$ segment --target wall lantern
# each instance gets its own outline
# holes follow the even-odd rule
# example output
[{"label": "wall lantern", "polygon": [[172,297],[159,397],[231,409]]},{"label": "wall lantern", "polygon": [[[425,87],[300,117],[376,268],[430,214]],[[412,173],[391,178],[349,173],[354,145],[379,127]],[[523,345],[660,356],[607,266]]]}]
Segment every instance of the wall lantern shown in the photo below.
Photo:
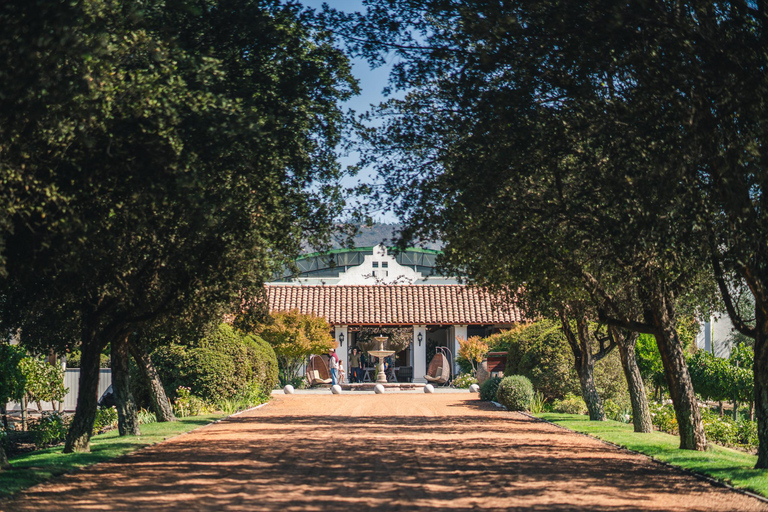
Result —
[{"label": "wall lantern", "polygon": [[340,346],[343,346],[344,339],[344,335],[343,332],[339,334],[339,340]]},{"label": "wall lantern", "polygon": [[423,339],[423,335],[420,331],[417,336],[417,338],[419,346],[421,346]]}]

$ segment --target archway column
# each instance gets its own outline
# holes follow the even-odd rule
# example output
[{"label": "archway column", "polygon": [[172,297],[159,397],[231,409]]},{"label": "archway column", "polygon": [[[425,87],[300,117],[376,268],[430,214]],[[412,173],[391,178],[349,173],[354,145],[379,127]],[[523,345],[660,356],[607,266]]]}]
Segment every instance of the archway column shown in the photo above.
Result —
[{"label": "archway column", "polygon": [[[426,359],[427,349],[427,338],[426,325],[413,325],[413,335],[411,347],[413,372],[413,382],[424,383],[426,382],[425,376],[428,362]],[[422,342],[417,341],[421,333]]]},{"label": "archway column", "polygon": [[458,338],[467,339],[467,325],[453,325],[449,332],[449,346],[453,356],[453,378],[459,373],[459,367],[456,361],[458,355],[459,347]]}]

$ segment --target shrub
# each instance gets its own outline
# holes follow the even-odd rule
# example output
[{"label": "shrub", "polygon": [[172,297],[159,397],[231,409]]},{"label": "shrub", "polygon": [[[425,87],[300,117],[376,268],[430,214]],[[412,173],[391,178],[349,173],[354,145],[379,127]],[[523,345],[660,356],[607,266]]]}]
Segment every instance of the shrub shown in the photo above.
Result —
[{"label": "shrub", "polygon": [[496,395],[497,401],[508,409],[514,411],[525,411],[529,409],[534,397],[534,390],[530,380],[524,376],[516,375],[512,375],[501,380]]},{"label": "shrub", "polygon": [[628,423],[632,420],[632,412],[630,403],[616,401],[608,399],[603,402],[604,411],[608,419],[621,422]]},{"label": "shrub", "polygon": [[674,435],[678,435],[678,426],[674,410],[671,404],[660,404],[656,402],[651,402],[649,405],[653,424],[658,430],[669,433]]},{"label": "shrub", "polygon": [[530,412],[537,414],[545,412],[546,406],[545,398],[542,393],[538,391],[534,393],[533,399],[531,403]]},{"label": "shrub", "polygon": [[578,393],[580,389],[578,379],[573,362],[573,355],[557,321],[543,320],[532,324],[521,326],[496,336],[504,338],[505,342],[500,340],[493,341],[494,346],[506,344],[509,348],[505,375],[521,375],[527,377],[538,391],[542,392],[547,399],[560,399],[568,393]]},{"label": "shrub", "polygon": [[[209,335],[188,346],[177,344],[171,344],[157,348],[151,356],[160,376],[166,391],[172,391],[168,394],[174,397],[174,391],[181,387],[189,388],[192,394],[212,402],[232,398],[247,387],[253,376],[252,361],[242,336],[235,332],[230,326],[223,324]],[[251,346],[255,356],[257,349]]]},{"label": "shrub", "polygon": [[[523,325],[506,332],[485,339],[492,347],[509,347],[505,375],[522,375],[530,379],[535,389],[543,394],[546,400],[550,401],[563,398],[569,394],[581,394],[581,388],[575,368],[573,354],[562,332],[560,323],[552,320],[542,320],[537,322]],[[614,350],[594,365],[594,376],[596,387],[601,398],[622,401],[628,400],[628,392],[618,350]]]},{"label": "shrub", "polygon": [[35,445],[39,448],[63,441],[66,436],[67,428],[63,415],[58,412],[43,412],[41,418],[33,425],[32,429]]},{"label": "shrub", "polygon": [[176,397],[173,403],[174,414],[179,417],[197,416],[211,412],[212,408],[201,398],[191,393],[190,388],[181,386],[176,391]]},{"label": "shrub", "polygon": [[259,384],[261,390],[269,391],[276,388],[279,382],[279,374],[277,357],[271,345],[258,336],[246,335],[243,338],[243,342],[246,348],[249,361],[251,365],[253,381]]},{"label": "shrub", "polygon": [[154,423],[158,422],[155,413],[142,408],[138,412],[138,420],[140,425]]},{"label": "shrub", "polygon": [[32,403],[36,403],[38,410],[42,413],[42,402],[55,402],[62,402],[68,390],[64,385],[64,370],[58,365],[49,364],[45,359],[37,357],[25,357],[19,362],[19,366],[24,376],[24,388],[28,401]]},{"label": "shrub", "polygon": [[726,416],[720,417],[717,413],[704,409],[702,411],[702,419],[707,440],[725,446],[733,446],[747,448],[755,448],[758,446],[757,432],[757,423],[747,419],[736,421],[730,416]]},{"label": "shrub", "polygon": [[577,414],[582,415],[587,413],[587,407],[582,397],[572,393],[569,393],[561,400],[556,401],[553,405],[553,411],[558,413],[569,414]]},{"label": "shrub", "polygon": [[486,401],[495,401],[498,388],[499,384],[502,379],[498,377],[491,377],[482,383],[480,387],[480,399]]},{"label": "shrub", "polygon": [[100,407],[97,411],[93,429],[93,435],[97,434],[108,427],[116,427],[118,420],[118,414],[116,409],[113,405],[112,407]]},{"label": "shrub", "polygon": [[477,379],[469,373],[461,373],[454,379],[453,384],[456,388],[460,388],[464,389],[468,388],[473,384],[477,383]]}]

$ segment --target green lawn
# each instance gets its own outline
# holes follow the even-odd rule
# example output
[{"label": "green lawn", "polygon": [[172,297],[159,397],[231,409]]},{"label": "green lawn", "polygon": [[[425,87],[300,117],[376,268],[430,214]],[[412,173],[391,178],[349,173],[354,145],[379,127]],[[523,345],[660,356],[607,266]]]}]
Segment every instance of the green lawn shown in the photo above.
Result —
[{"label": "green lawn", "polygon": [[0,472],[0,497],[7,496],[58,475],[69,472],[77,468],[105,461],[134,451],[210,423],[225,416],[221,414],[208,415],[183,418],[176,422],[166,423],[152,423],[141,426],[142,435],[135,437],[120,437],[116,430],[91,438],[91,453],[62,454],[62,445],[29,453],[11,459],[12,469]]},{"label": "green lawn", "polygon": [[757,457],[743,452],[713,445],[707,451],[701,452],[679,449],[679,437],[659,432],[647,434],[634,433],[632,425],[613,421],[597,422],[590,422],[586,416],[566,414],[543,413],[536,416],[559,425],[653,457],[659,460],[724,481],[735,487],[752,491],[768,497],[768,470],[753,470]]}]

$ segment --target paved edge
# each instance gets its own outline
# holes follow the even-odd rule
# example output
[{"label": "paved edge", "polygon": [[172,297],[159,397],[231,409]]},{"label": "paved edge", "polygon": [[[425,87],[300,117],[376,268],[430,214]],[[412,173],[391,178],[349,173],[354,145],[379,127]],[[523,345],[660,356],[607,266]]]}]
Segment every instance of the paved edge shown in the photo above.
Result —
[{"label": "paved edge", "polygon": [[0,495],[0,505],[13,499],[20,493],[33,489],[38,486],[47,484],[58,478],[76,473],[83,470],[97,468],[101,465],[114,463],[114,462],[165,442],[191,433],[206,428],[247,412],[261,408],[270,404],[271,400],[262,404],[239,411],[227,416],[218,419],[204,425],[201,425],[190,430],[165,438],[161,441],[145,445],[135,450],[117,457],[103,461],[74,468],[37,483],[29,487],[24,488],[10,494],[4,495]]},{"label": "paved edge", "polygon": [[[762,495],[750,490],[735,487],[727,482],[717,479],[711,476],[664,461],[652,456],[600,438],[586,433],[576,431],[542,418],[535,416],[530,413],[521,411],[515,411],[533,420],[549,424],[563,430],[592,439],[626,452],[642,456],[656,463],[697,478],[707,482],[714,486],[723,487],[742,494],[756,499],[764,503],[768,504],[768,498]],[[507,410],[506,407],[496,402],[491,402],[499,407]]]}]

